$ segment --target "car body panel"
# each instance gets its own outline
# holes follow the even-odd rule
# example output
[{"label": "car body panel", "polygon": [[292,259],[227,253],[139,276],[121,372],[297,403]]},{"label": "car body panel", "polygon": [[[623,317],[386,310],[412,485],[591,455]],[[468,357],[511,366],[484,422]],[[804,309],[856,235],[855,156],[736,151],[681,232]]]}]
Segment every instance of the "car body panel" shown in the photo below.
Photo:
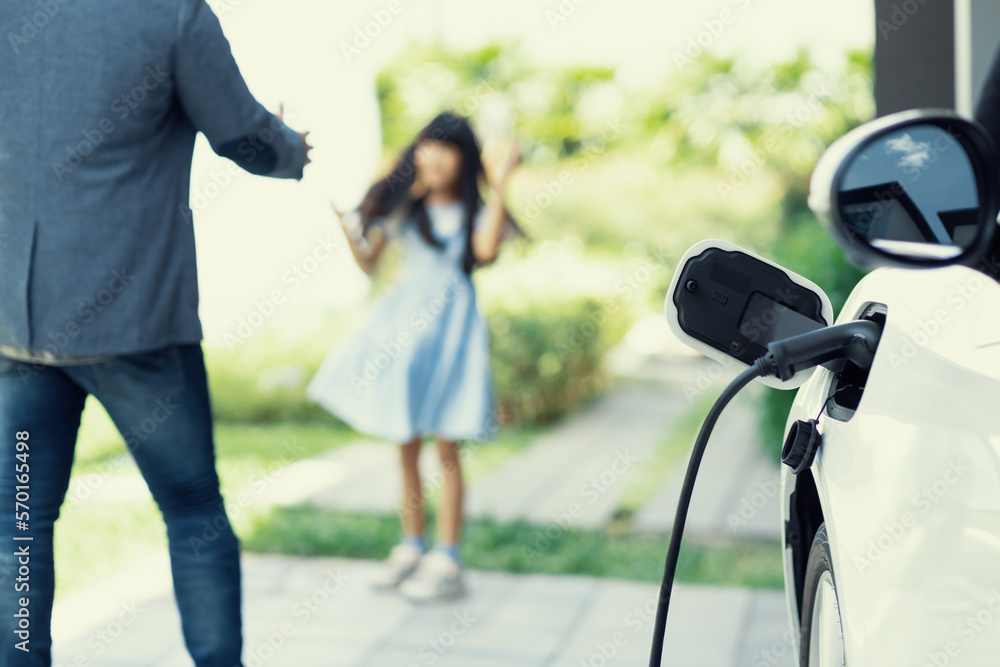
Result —
[{"label": "car body panel", "polygon": [[[861,280],[837,321],[854,320],[872,302],[887,306],[886,326],[858,409],[849,421],[837,421],[824,413],[818,423],[824,440],[811,469],[830,540],[844,630],[847,662],[851,667],[992,665],[1000,663],[1000,284],[968,267],[950,267],[932,270],[878,269]],[[789,420],[815,418],[827,400],[833,373],[819,367],[798,392]],[[797,629],[797,605],[790,550],[785,548],[786,590],[791,621]],[[787,521],[795,477],[783,465],[783,515]]]}]

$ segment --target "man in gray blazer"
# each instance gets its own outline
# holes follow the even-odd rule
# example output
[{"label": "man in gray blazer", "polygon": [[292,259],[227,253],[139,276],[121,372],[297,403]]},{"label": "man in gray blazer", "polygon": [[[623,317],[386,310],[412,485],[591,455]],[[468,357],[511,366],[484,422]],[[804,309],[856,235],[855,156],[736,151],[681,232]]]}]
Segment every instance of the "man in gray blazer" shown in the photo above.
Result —
[{"label": "man in gray blazer", "polygon": [[166,521],[172,576],[186,645],[197,667],[240,667],[242,642],[239,545],[228,521],[215,468],[212,421],[202,352],[192,215],[188,204],[192,153],[197,132],[204,132],[214,151],[256,175],[300,179],[309,160],[306,135],[294,132],[252,98],[215,15],[203,0],[1,0],[0,11],[0,457],[0,664],[8,667],[51,665],[50,624],[54,585],[52,530],[68,485],[80,415],[88,394],[101,401],[122,435]]}]

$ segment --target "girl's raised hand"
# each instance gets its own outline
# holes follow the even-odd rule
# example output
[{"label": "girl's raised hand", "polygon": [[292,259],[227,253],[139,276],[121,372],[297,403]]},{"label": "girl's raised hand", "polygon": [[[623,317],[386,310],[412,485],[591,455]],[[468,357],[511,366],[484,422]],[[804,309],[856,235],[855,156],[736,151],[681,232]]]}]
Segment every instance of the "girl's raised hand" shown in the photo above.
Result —
[{"label": "girl's raised hand", "polygon": [[506,179],[516,166],[520,165],[523,155],[522,150],[519,143],[515,140],[510,142],[510,148],[504,161],[501,168],[501,174],[503,179]]},{"label": "girl's raised hand", "polygon": [[503,141],[490,139],[484,146],[481,157],[488,180],[491,186],[495,188],[500,188],[505,184],[510,174],[522,159],[522,152],[520,146],[516,140]]}]

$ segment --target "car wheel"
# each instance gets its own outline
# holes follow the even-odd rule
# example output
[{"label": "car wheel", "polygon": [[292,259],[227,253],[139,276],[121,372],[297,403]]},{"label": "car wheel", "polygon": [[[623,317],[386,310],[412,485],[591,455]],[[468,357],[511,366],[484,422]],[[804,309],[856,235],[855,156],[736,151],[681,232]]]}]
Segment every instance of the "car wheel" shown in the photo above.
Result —
[{"label": "car wheel", "polygon": [[845,657],[842,626],[835,575],[833,569],[830,546],[825,524],[821,524],[812,543],[805,573],[800,638],[800,667],[845,667]]}]

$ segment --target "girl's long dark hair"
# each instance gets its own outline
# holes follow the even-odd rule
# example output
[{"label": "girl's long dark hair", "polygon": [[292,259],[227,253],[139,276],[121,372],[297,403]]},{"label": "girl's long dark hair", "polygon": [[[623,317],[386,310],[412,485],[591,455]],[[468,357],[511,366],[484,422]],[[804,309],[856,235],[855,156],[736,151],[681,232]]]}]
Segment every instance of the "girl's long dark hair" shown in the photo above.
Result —
[{"label": "girl's long dark hair", "polygon": [[[476,263],[472,247],[472,235],[474,220],[483,203],[479,188],[479,179],[485,175],[481,160],[479,143],[466,119],[450,112],[443,112],[433,119],[418,135],[411,145],[406,148],[389,174],[371,186],[359,207],[363,234],[367,234],[370,225],[377,219],[402,211],[408,219],[413,219],[422,238],[433,247],[443,248],[443,243],[434,236],[431,223],[424,202],[425,196],[415,197],[411,191],[416,177],[415,154],[421,141],[430,140],[452,144],[460,150],[462,156],[458,188],[458,195],[465,207],[465,249],[463,259],[463,270],[469,275]],[[523,236],[523,232],[514,220],[507,217],[515,232]]]}]

